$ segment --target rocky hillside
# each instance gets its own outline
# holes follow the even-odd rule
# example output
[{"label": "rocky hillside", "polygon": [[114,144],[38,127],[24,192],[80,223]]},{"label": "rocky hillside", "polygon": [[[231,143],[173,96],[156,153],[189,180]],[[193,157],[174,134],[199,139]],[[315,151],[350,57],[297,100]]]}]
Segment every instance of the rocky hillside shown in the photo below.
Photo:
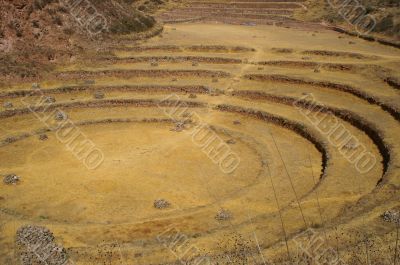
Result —
[{"label": "rocky hillside", "polygon": [[0,0],[0,74],[16,74],[23,78],[37,75],[38,70],[71,56],[77,51],[97,40],[109,38],[112,34],[125,34],[141,32],[151,29],[156,23],[153,18],[145,13],[134,8],[131,0],[91,0],[87,1],[69,0]]},{"label": "rocky hillside", "polygon": [[[329,2],[338,4],[343,3],[345,7],[342,9],[344,13],[351,12],[351,7],[359,3],[364,9],[360,8],[359,7],[358,12],[365,10],[364,14],[372,16],[375,20],[376,24],[370,33],[387,37],[396,40],[400,40],[400,1],[396,0],[357,0],[346,3],[346,1],[331,1]],[[327,23],[341,26],[350,30],[354,30],[354,26],[347,22],[344,17],[339,14],[340,8],[336,9],[331,6],[327,0],[308,0],[304,5],[308,8],[300,10],[296,13],[296,17],[303,20],[318,22],[327,22]]]}]

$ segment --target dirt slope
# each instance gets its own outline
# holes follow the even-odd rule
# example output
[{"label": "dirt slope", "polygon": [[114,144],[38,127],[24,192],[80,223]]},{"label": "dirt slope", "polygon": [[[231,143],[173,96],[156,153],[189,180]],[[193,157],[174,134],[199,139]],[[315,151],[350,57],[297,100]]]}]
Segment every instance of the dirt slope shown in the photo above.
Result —
[{"label": "dirt slope", "polygon": [[[373,34],[385,36],[395,40],[400,40],[400,2],[395,0],[362,0],[358,1],[351,1],[345,4],[346,1],[336,1],[337,4],[343,4],[343,12],[350,12],[351,6],[359,3],[364,9],[360,8],[358,12],[362,12],[366,15],[372,16],[375,19],[376,23],[371,32]],[[327,22],[331,24],[342,26],[348,29],[352,29],[354,32],[354,27],[343,18],[337,11],[341,8],[336,9],[331,6],[327,0],[309,0],[305,2],[306,9],[298,9],[295,14],[295,17],[302,20],[317,22]],[[330,2],[335,4],[335,1]]]},{"label": "dirt slope", "polygon": [[91,44],[90,40],[107,37],[111,34],[125,34],[145,31],[152,28],[155,24],[155,20],[144,13],[136,10],[128,3],[122,0],[104,1],[94,0],[90,2],[64,1],[48,0],[10,1],[0,0],[0,58],[1,64],[0,73],[5,74],[18,75],[22,78],[36,76],[39,68],[43,69],[57,61],[72,57],[77,52]]}]

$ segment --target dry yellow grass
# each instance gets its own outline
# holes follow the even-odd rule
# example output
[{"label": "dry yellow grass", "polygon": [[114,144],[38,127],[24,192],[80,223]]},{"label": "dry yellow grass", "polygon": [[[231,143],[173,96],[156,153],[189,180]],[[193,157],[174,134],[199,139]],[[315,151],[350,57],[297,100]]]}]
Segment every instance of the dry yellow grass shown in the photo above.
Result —
[{"label": "dry yellow grass", "polygon": [[[151,67],[151,62],[111,63],[94,58],[58,69],[57,73],[72,71],[89,71],[96,84],[82,85],[88,72],[81,73],[83,78],[50,78],[40,83],[44,94],[53,96],[74,123],[104,154],[104,162],[94,170],[89,170],[57,139],[55,131],[46,132],[49,140],[41,142],[36,134],[0,147],[0,174],[16,173],[22,180],[17,186],[1,184],[0,217],[0,264],[13,264],[15,248],[14,243],[16,229],[25,224],[35,224],[48,227],[67,250],[71,260],[78,264],[172,264],[180,259],[189,260],[198,255],[208,255],[213,263],[228,264],[227,255],[233,264],[263,264],[264,259],[279,265],[287,258],[286,237],[290,255],[295,258],[298,245],[295,237],[306,238],[301,233],[311,227],[327,240],[326,246],[334,249],[347,264],[365,264],[367,255],[372,264],[390,264],[394,256],[395,225],[382,221],[380,214],[399,205],[399,124],[395,114],[359,96],[327,86],[271,80],[250,80],[243,77],[249,74],[278,75],[307,80],[346,84],[395,109],[400,109],[399,91],[384,82],[384,75],[399,76],[400,52],[396,49],[345,36],[330,31],[320,30],[313,36],[311,31],[280,27],[201,24],[166,25],[163,37],[155,37],[140,46],[172,45],[181,47],[182,51],[114,51],[117,58],[144,56],[182,56],[240,58],[242,63],[200,63],[193,65],[191,61],[161,62]],[[170,108],[156,105],[140,106],[127,102],[113,106],[112,100],[160,101],[175,93],[182,101],[205,103],[188,109],[192,116],[197,115],[224,141],[235,140],[229,147],[240,157],[240,164],[234,172],[226,175],[193,141],[190,127],[180,132],[171,130],[176,125],[166,113]],[[330,119],[334,119],[335,109],[350,111],[350,118],[366,120],[368,126],[360,126],[343,117],[336,117],[377,159],[376,165],[363,175],[331,144],[330,139],[305,117],[300,110],[284,100],[290,98],[299,99],[310,92],[319,104],[325,104]],[[46,127],[30,112],[1,118],[0,139],[35,132]],[[319,73],[311,66],[256,64],[263,61],[286,61],[345,64],[358,68],[347,70],[331,70],[321,65]],[[172,227],[187,237],[187,245],[179,249],[166,247],[156,238]],[[312,141],[294,129],[251,114],[249,110],[261,111],[299,125],[312,136]],[[254,50],[232,51],[189,51],[182,49],[193,45],[219,45],[225,47],[247,47]],[[364,55],[361,59],[348,56],[304,55],[305,50],[339,51]],[[137,76],[133,70],[192,70],[188,75],[174,72],[160,76]],[[199,91],[187,92],[178,89],[190,86],[202,86],[220,91],[215,95]],[[12,102],[16,109],[25,108],[20,97],[12,98],[2,95],[0,103]],[[227,72],[227,77],[197,76],[197,70]],[[1,90],[5,92],[29,90],[30,84],[14,84]],[[162,197],[172,204],[168,209],[155,209],[152,202]],[[222,209],[229,210],[233,218],[223,221],[216,220],[215,216]],[[64,92],[51,89],[67,86],[86,86],[85,90]],[[93,93],[98,90],[104,91],[105,99],[93,99]],[[188,246],[195,246],[197,251],[191,255],[181,253]],[[291,53],[280,53],[272,48],[291,48]],[[89,102],[104,102],[103,106],[85,106]],[[259,95],[279,96],[281,100],[272,100]],[[95,71],[115,71],[96,76]],[[263,93],[251,98],[248,91]],[[30,96],[28,101],[33,103],[40,97]],[[378,140],[371,137],[370,130],[377,133]],[[390,152],[390,163],[382,158]],[[381,139],[388,149],[378,146]],[[98,122],[105,119],[114,119],[114,122]],[[129,71],[117,77],[119,70]],[[89,121],[99,121],[93,124],[80,124]],[[231,106],[223,112],[223,104]],[[316,143],[321,143],[322,150],[318,150]],[[189,94],[196,94],[196,98],[189,98]],[[154,86],[144,91],[143,86]],[[330,156],[324,158],[323,150]],[[365,246],[365,236],[370,242]]]}]

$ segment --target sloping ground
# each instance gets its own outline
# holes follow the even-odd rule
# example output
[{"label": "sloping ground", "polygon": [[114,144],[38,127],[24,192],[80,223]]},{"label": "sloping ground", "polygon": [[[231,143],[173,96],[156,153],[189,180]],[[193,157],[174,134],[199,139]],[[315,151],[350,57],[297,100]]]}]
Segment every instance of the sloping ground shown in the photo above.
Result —
[{"label": "sloping ground", "polygon": [[[295,17],[301,20],[316,22],[325,22],[333,25],[337,25],[352,31],[356,31],[356,27],[348,22],[353,20],[360,19],[364,16],[370,16],[376,21],[368,34],[391,39],[400,43],[400,2],[391,0],[362,0],[353,2],[339,1],[312,0],[304,3],[307,9],[297,11]],[[354,7],[358,4],[357,8]],[[340,15],[341,13],[345,15]]]},{"label": "sloping ground", "polygon": [[104,39],[109,40],[109,35],[137,33],[150,30],[155,26],[155,20],[151,17],[142,12],[137,11],[123,0],[113,1],[64,1],[48,0],[10,1],[0,0],[0,59],[2,63],[0,67],[0,73],[3,80],[6,76],[28,78],[37,76],[40,70],[44,70],[59,62],[78,56],[84,50],[91,50],[96,44],[93,40],[103,40],[103,49],[105,45]]},{"label": "sloping ground", "polygon": [[229,1],[223,0],[217,1],[201,0],[199,1],[183,1],[180,5],[172,7],[170,10],[160,14],[158,18],[162,21],[170,23],[176,23],[196,20],[197,21],[218,22],[234,24],[256,25],[257,24],[295,26],[311,26],[312,24],[303,23],[299,25],[293,17],[293,11],[304,8],[304,0],[257,0],[235,1]]},{"label": "sloping ground", "polygon": [[[252,26],[189,23],[165,26],[163,35],[135,43],[129,40],[113,47],[107,54],[90,54],[85,58],[57,68],[37,84],[15,82],[1,88],[0,101],[0,173],[21,176],[17,185],[0,184],[0,264],[11,264],[18,259],[15,238],[18,228],[30,224],[48,227],[63,246],[72,264],[82,265],[103,264],[319,264],[310,251],[308,239],[320,243],[318,253],[332,265],[339,258],[342,264],[391,264],[400,257],[396,224],[380,217],[386,210],[399,210],[400,194],[399,98],[400,50],[327,30],[310,31],[302,29],[258,25]],[[96,169],[88,169],[72,146],[76,128],[104,154],[104,160]],[[231,172],[221,164],[221,152],[227,148],[241,160]],[[66,113],[71,122],[61,123],[57,110]],[[376,158],[375,163],[368,163],[367,157]],[[50,103],[44,106],[40,104],[44,99]],[[303,231],[316,232],[313,237]],[[206,256],[211,262],[201,261]]]}]

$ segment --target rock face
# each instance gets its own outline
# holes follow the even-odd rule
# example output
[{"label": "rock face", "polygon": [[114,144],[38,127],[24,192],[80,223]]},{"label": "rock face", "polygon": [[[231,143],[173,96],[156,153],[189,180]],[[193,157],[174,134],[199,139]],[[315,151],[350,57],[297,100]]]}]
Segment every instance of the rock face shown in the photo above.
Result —
[{"label": "rock face", "polygon": [[171,204],[167,201],[163,199],[158,199],[154,201],[154,207],[157,209],[161,209],[168,208],[170,205]]},{"label": "rock face", "polygon": [[20,177],[15,174],[9,174],[4,177],[3,182],[8,185],[15,185],[20,181]]},{"label": "rock face", "polygon": [[62,246],[55,243],[55,239],[53,233],[45,227],[30,225],[20,227],[17,231],[16,237],[16,241],[20,258],[21,265],[64,265],[73,264],[70,262],[68,262],[68,257],[66,251]]}]

